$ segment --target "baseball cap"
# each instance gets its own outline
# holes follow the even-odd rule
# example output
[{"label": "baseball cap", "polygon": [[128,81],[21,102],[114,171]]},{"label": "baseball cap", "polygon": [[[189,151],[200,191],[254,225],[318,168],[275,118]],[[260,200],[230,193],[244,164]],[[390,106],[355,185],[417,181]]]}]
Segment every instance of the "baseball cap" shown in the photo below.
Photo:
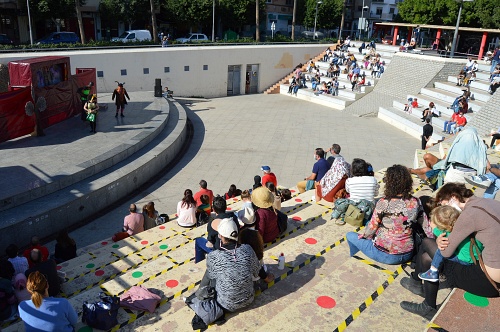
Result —
[{"label": "baseball cap", "polygon": [[272,169],[268,166],[261,166],[261,170],[264,171],[269,171]]},{"label": "baseball cap", "polygon": [[234,221],[230,218],[226,218],[221,220],[217,228],[217,232],[223,237],[237,241],[238,233],[238,228]]}]

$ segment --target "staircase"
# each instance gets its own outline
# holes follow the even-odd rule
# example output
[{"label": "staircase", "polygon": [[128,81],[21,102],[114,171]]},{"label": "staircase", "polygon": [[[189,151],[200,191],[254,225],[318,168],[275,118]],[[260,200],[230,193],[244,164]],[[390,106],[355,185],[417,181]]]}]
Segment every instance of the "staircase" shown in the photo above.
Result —
[{"label": "staircase", "polygon": [[[372,90],[380,78],[371,78],[371,69],[363,69],[362,62],[362,58],[357,47],[350,47],[349,50],[356,58],[358,63],[362,69],[361,74],[365,73],[366,77],[366,84],[361,87],[360,91],[351,91],[351,83],[347,77],[347,74],[342,73],[346,66],[340,65],[341,73],[338,78],[339,84],[338,96],[333,96],[329,94],[315,94],[311,88],[310,75],[306,72],[306,78],[309,82],[308,87],[299,89],[295,97],[288,93],[289,85],[293,77],[292,73],[285,78],[285,82],[281,83],[280,93],[286,95],[336,109],[341,110],[345,108],[361,98]],[[320,56],[316,57],[317,61],[315,63],[320,70],[322,76],[320,82],[327,82],[332,79],[326,77],[329,63],[323,61],[324,51]],[[381,57],[381,61],[384,61],[386,70],[394,53],[393,49],[384,49],[382,45],[377,45],[377,52]]]},{"label": "staircase", "polygon": [[[421,119],[423,110],[428,107],[430,101],[434,103],[441,116],[432,118],[432,124],[434,128],[434,132],[431,141],[432,145],[454,135],[449,135],[443,132],[444,122],[450,119],[453,112],[449,107],[458,96],[462,95],[466,87],[456,85],[456,76],[448,76],[446,81],[439,81],[434,83],[432,87],[427,87],[421,88],[420,92],[416,95],[407,95],[407,98],[417,98],[419,107],[413,110],[411,114],[404,112],[405,105],[409,102],[406,100],[393,100],[392,107],[379,107],[378,117],[383,120],[395,126],[420,140],[423,123]],[[488,92],[489,83],[489,66],[481,63],[475,79],[470,85],[471,98],[469,100],[469,111],[465,116],[469,124],[480,110],[486,106],[491,97]],[[492,128],[496,125],[492,123]]]}]

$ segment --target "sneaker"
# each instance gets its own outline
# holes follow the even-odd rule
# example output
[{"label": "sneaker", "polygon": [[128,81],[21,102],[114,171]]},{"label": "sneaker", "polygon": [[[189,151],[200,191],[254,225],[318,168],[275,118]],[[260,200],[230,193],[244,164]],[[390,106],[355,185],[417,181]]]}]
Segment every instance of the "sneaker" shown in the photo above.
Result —
[{"label": "sneaker", "polygon": [[421,316],[429,320],[433,320],[432,319],[437,312],[437,309],[434,308],[430,306],[424,301],[421,303],[417,303],[405,301],[401,301],[400,305],[403,309],[410,312]]},{"label": "sneaker", "polygon": [[338,219],[334,219],[335,224],[338,225],[345,225],[346,223],[343,219],[339,218]]},{"label": "sneaker", "polygon": [[469,177],[465,177],[464,179],[470,184],[480,188],[487,189],[492,183],[490,180],[483,176],[471,176]]},{"label": "sneaker", "polygon": [[116,112],[115,117],[118,117],[118,113],[117,114]]},{"label": "sneaker", "polygon": [[436,270],[429,269],[428,271],[420,273],[418,275],[420,279],[432,282],[436,282],[439,281],[439,272]]},{"label": "sneaker", "polygon": [[125,114],[121,113],[121,117],[124,117],[124,115]]}]

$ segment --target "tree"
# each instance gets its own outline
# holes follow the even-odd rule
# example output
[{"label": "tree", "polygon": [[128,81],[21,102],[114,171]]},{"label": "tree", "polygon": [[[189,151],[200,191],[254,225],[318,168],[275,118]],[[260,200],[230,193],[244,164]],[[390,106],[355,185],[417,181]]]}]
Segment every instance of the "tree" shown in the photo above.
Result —
[{"label": "tree", "polygon": [[100,6],[103,17],[110,19],[114,19],[119,18],[119,20],[128,23],[128,30],[132,30],[132,25],[135,21],[140,20],[145,17],[149,16],[151,8],[150,6],[150,2],[143,0],[101,0],[101,4]]},{"label": "tree", "polygon": [[59,32],[61,27],[61,20],[66,19],[72,16],[71,13],[74,13],[75,6],[75,2],[72,0],[30,0],[30,8],[32,12],[32,17],[35,17],[40,20],[44,20],[48,19],[53,21],[55,23],[57,31]]},{"label": "tree", "polygon": [[212,8],[213,0],[194,0],[190,1],[180,0],[167,0],[165,3],[165,7],[175,18],[177,22],[181,22],[186,23],[191,27],[199,25],[203,23],[207,23],[211,21],[212,13]]},{"label": "tree", "polygon": [[318,4],[318,0],[306,0],[306,5],[305,16],[303,22],[304,25],[308,27],[313,27],[316,15],[316,5],[318,6],[317,29],[323,28],[328,29],[334,28],[339,26],[342,13],[343,5],[343,0],[322,0],[322,4]]},{"label": "tree", "polygon": [[[453,0],[406,0],[398,4],[399,15],[404,22],[419,24],[455,25],[458,14],[460,4]],[[498,28],[500,25],[500,8],[498,5],[498,0],[476,0],[473,2],[464,2],[463,7],[461,21],[461,26],[468,26],[482,28]]]},{"label": "tree", "polygon": [[75,0],[75,5],[78,23],[79,28],[80,32],[80,39],[82,44],[85,44],[86,42],[85,33],[83,25],[83,21],[81,13],[80,6],[84,4],[81,0]]},{"label": "tree", "polygon": [[151,21],[152,23],[153,37],[154,43],[158,43],[158,36],[156,18],[155,7],[154,0],[150,0]]}]

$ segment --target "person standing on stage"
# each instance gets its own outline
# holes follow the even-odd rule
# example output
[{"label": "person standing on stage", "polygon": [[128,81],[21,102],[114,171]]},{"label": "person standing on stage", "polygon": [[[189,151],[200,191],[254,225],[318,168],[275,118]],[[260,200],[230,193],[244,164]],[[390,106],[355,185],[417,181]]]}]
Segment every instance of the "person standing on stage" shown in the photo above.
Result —
[{"label": "person standing on stage", "polygon": [[130,98],[126,90],[123,86],[123,83],[118,83],[118,86],[114,91],[112,95],[112,100],[115,100],[115,96],[116,98],[115,104],[116,106],[116,112],[115,117],[118,117],[118,113],[120,110],[121,116],[122,117],[124,117],[123,110],[124,112],[125,105],[127,104],[126,97],[129,101],[131,99]]},{"label": "person standing on stage", "polygon": [[81,119],[82,121],[86,121],[87,115],[87,113],[84,108],[86,103],[88,102],[91,96],[91,91],[94,84],[93,82],[88,82],[90,83],[86,86],[80,87],[77,91],[80,97],[81,105],[82,103],[81,114]]}]

